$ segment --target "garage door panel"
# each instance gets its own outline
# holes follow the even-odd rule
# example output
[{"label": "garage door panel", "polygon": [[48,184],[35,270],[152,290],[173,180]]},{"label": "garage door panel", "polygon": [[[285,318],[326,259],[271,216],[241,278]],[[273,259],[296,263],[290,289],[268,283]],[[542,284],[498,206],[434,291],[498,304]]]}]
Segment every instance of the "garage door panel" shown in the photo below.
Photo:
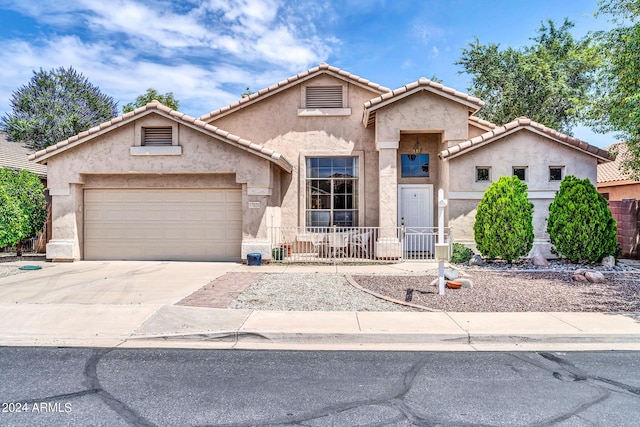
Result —
[{"label": "garage door panel", "polygon": [[242,235],[241,190],[127,190],[85,190],[85,210],[84,259],[180,260],[239,260]]}]

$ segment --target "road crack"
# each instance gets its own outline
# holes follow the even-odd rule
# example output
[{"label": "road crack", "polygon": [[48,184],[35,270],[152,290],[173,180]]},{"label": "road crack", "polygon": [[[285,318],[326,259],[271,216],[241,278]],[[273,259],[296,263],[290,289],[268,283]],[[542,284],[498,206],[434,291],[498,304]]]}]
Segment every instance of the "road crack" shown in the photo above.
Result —
[{"label": "road crack", "polygon": [[133,409],[123,402],[116,398],[103,388],[99,380],[97,372],[97,367],[101,359],[114,349],[107,349],[105,350],[96,350],[86,362],[84,372],[85,380],[88,390],[94,390],[96,395],[108,406],[129,423],[133,426],[140,427],[155,427],[156,425],[143,417]]}]

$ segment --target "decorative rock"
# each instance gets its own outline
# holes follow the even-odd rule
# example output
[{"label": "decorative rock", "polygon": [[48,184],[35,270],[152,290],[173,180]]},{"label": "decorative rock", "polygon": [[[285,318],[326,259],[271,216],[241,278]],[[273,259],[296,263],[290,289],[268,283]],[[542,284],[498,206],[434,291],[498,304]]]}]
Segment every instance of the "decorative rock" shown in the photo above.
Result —
[{"label": "decorative rock", "polygon": [[452,269],[445,269],[444,272],[444,276],[446,280],[456,280],[459,276],[459,271],[455,269],[451,268]]},{"label": "decorative rock", "polygon": [[484,263],[482,258],[481,255],[477,254],[476,253],[469,261],[469,265],[472,266],[482,266]]},{"label": "decorative rock", "polygon": [[429,286],[431,286],[438,287],[439,283],[439,281],[436,277],[436,279],[432,280]]},{"label": "decorative rock", "polygon": [[541,255],[536,255],[531,258],[531,261],[534,266],[541,267],[548,267],[549,263],[546,258]]},{"label": "decorative rock", "polygon": [[460,286],[464,289],[465,288],[473,288],[473,283],[470,279],[464,278],[460,278],[456,280],[459,282],[461,282],[462,286]]},{"label": "decorative rock", "polygon": [[581,274],[575,274],[572,276],[572,280],[574,281],[583,282],[587,282],[587,280],[585,276]]},{"label": "decorative rock", "polygon": [[584,276],[589,282],[596,283],[601,283],[605,281],[604,275],[600,272],[596,271],[587,271]]},{"label": "decorative rock", "polygon": [[615,257],[613,256],[607,256],[609,257],[605,257],[602,261],[602,265],[607,268],[614,268],[616,263],[615,261]]},{"label": "decorative rock", "polygon": [[586,269],[580,268],[575,271],[575,274],[580,275],[584,275],[587,271]]}]

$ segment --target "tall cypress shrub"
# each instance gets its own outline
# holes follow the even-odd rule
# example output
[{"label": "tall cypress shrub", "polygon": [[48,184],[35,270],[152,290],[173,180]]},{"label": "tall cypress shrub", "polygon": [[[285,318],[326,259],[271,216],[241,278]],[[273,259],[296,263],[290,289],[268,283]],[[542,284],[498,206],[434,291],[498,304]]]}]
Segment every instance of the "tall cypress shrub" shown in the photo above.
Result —
[{"label": "tall cypress shrub", "polygon": [[586,178],[581,180],[573,176],[567,176],[562,182],[559,190],[549,208],[549,217],[547,223],[547,229],[552,245],[552,252],[567,258],[572,262],[599,262],[605,257],[614,254],[617,248],[616,223],[608,207],[608,203],[604,197],[598,193],[593,184]]},{"label": "tall cypress shrub", "polygon": [[474,227],[474,235],[477,247],[481,254],[488,258],[501,258],[510,263],[515,260],[528,254],[533,245],[533,204],[528,201],[527,194],[527,185],[516,177],[503,176],[488,188],[478,206]]}]

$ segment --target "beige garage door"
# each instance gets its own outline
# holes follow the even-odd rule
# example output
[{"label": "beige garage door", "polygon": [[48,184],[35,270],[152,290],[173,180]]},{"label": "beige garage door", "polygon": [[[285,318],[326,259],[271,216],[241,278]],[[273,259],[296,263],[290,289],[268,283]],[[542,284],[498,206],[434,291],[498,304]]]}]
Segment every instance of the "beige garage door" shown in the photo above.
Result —
[{"label": "beige garage door", "polygon": [[239,260],[241,253],[242,225],[241,189],[221,190],[217,189],[187,190],[164,189],[160,190],[134,190],[115,189],[111,190],[84,190],[84,258],[88,260]]}]

